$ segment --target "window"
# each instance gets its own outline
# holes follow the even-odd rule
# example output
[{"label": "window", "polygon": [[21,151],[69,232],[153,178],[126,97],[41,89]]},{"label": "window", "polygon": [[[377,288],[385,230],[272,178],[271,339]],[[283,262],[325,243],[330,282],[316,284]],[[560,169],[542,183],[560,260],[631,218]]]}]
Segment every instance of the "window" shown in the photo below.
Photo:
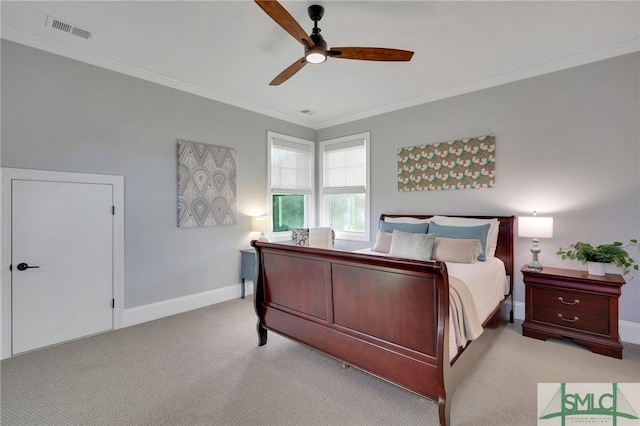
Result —
[{"label": "window", "polygon": [[321,142],[320,146],[321,158],[321,221],[326,226],[331,226],[336,233],[336,238],[369,241],[369,166],[368,143],[370,134],[367,132],[355,135]]},{"label": "window", "polygon": [[314,142],[279,134],[272,132],[268,132],[269,178],[269,206],[273,220],[273,232],[277,238],[277,233],[281,233],[282,237],[289,237],[291,228],[306,227],[314,223],[314,158]]}]

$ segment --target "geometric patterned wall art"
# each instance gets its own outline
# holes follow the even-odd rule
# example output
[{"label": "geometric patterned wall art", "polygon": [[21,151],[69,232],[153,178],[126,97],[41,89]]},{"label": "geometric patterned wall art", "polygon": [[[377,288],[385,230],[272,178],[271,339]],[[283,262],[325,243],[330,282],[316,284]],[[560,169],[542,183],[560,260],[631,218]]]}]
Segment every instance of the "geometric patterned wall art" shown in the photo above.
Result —
[{"label": "geometric patterned wall art", "polygon": [[493,187],[495,183],[495,135],[482,136],[418,146],[401,148],[397,149],[398,163],[398,191],[446,190],[455,189],[486,188]]},{"label": "geometric patterned wall art", "polygon": [[187,227],[218,226],[236,224],[236,154],[235,149],[190,141],[178,140],[178,227]]}]

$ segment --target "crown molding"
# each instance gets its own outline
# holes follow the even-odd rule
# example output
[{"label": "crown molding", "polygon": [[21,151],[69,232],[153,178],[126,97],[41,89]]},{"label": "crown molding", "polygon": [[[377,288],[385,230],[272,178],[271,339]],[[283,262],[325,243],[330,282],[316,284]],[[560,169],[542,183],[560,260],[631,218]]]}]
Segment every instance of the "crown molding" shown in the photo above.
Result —
[{"label": "crown molding", "polygon": [[3,25],[1,29],[1,38],[71,59],[137,78],[216,101],[278,119],[310,128],[314,128],[315,123],[286,114],[248,102],[177,79],[107,57],[28,33],[10,26]]},{"label": "crown molding", "polygon": [[1,29],[1,38],[65,57],[151,82],[216,101],[309,128],[314,130],[318,130],[375,116],[460,95],[579,66],[627,54],[640,51],[640,38],[533,66],[505,73],[492,77],[434,92],[378,108],[374,108],[340,118],[318,122],[304,119],[247,102],[215,91],[109,58],[34,35],[12,27],[4,25]]},{"label": "crown molding", "polygon": [[595,62],[640,51],[640,39],[634,39],[629,41],[557,60],[501,74],[490,78],[484,79],[438,91],[379,108],[372,109],[337,119],[316,123],[316,129],[322,129],[395,111],[444,99],[530,78]]}]

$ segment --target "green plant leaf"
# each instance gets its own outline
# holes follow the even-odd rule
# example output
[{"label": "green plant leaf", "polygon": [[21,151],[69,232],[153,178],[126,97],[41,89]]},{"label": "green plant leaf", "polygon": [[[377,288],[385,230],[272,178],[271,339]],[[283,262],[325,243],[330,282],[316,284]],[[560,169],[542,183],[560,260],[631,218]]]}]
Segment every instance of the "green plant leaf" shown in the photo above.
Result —
[{"label": "green plant leaf", "polygon": [[626,249],[631,247],[640,248],[637,239],[630,239],[630,243],[626,245],[619,241],[615,241],[609,244],[602,244],[595,247],[590,244],[579,241],[573,244],[569,245],[567,249],[559,248],[556,254],[560,256],[562,260],[577,260],[584,264],[590,262],[610,263],[621,269],[624,276],[627,276],[631,270],[639,271],[638,265],[635,261],[629,254]]}]

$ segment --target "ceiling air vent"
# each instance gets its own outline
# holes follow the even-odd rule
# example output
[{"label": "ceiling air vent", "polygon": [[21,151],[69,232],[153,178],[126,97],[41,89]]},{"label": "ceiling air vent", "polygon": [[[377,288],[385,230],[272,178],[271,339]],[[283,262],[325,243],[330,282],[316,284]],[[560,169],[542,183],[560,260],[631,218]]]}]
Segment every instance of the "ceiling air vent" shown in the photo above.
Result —
[{"label": "ceiling air vent", "polygon": [[46,26],[49,27],[86,39],[90,39],[92,35],[90,31],[79,27],[72,24],[51,16],[47,16]]}]

